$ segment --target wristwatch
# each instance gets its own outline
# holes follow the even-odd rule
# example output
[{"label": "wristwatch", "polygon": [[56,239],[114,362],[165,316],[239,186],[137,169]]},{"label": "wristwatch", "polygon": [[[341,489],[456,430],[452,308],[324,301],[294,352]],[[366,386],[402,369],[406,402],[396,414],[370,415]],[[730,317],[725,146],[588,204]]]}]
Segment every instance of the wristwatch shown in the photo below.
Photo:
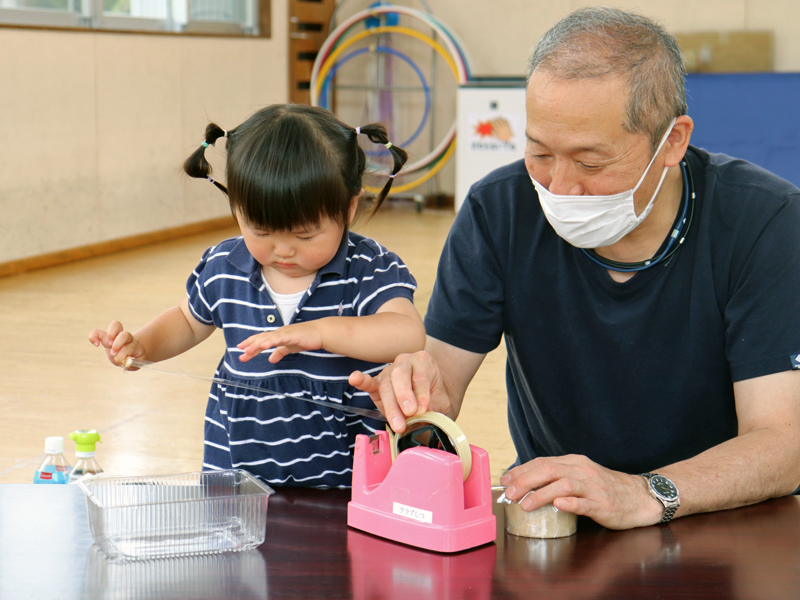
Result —
[{"label": "wristwatch", "polygon": [[678,490],[674,483],[669,479],[659,474],[644,473],[640,474],[647,480],[650,495],[658,500],[663,504],[665,511],[663,516],[659,523],[667,523],[672,519],[676,511],[681,504]]}]

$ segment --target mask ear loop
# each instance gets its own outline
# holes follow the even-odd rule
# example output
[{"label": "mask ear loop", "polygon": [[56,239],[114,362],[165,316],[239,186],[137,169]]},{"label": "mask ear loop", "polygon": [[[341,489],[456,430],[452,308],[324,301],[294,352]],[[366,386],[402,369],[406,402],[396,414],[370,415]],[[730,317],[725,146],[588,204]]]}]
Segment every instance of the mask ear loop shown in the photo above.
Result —
[{"label": "mask ear loop", "polygon": [[[664,135],[651,160],[637,184],[631,192],[632,198],[640,187],[650,168],[666,142],[678,117],[674,117]],[[639,224],[648,216],[654,205],[655,200],[660,190],[669,168],[665,166],[657,187],[650,201],[641,214],[635,216]],[[635,204],[634,206],[634,214],[635,212]]]},{"label": "mask ear loop", "polygon": [[[666,142],[677,120],[676,116],[670,123],[655,152],[648,165],[637,184],[631,192],[635,193],[641,185],[653,163]],[[665,171],[659,183],[659,189],[666,174],[666,170],[669,167],[665,167]]]}]

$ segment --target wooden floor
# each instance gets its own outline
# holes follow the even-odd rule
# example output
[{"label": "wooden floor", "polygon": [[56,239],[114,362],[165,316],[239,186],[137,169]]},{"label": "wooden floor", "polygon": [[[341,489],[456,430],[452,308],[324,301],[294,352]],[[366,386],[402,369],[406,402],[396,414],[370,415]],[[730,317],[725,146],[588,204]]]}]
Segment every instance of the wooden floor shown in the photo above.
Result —
[{"label": "wooden floor", "polygon": [[[66,435],[77,429],[98,429],[102,438],[96,457],[106,472],[119,476],[178,473],[201,470],[203,444],[203,423],[208,387],[207,382],[144,371],[129,374],[108,364],[102,351],[86,341],[89,331],[117,319],[134,330],[183,298],[185,281],[205,248],[238,233],[229,229],[0,279],[0,404],[5,430],[0,441],[0,483],[30,483],[43,454],[45,436],[64,436],[67,459],[74,465],[74,444]],[[372,221],[355,229],[375,238],[404,259],[420,284],[414,301],[423,316],[432,291],[439,254],[454,217],[451,212],[430,210],[418,213],[408,204],[396,201],[380,211]],[[488,356],[471,386],[459,422],[470,442],[489,451],[494,483],[515,457],[507,426],[504,380],[505,351],[502,347]],[[219,331],[206,342],[163,365],[211,376],[225,348]]]}]

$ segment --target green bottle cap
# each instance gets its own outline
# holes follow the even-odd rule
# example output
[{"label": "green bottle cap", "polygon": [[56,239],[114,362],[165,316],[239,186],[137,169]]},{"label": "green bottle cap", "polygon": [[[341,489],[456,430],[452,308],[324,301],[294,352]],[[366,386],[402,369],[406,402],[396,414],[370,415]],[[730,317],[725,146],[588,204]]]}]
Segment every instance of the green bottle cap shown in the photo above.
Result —
[{"label": "green bottle cap", "polygon": [[76,452],[95,452],[96,443],[101,441],[99,433],[95,430],[80,430],[72,432],[72,433],[68,436],[76,442]]}]

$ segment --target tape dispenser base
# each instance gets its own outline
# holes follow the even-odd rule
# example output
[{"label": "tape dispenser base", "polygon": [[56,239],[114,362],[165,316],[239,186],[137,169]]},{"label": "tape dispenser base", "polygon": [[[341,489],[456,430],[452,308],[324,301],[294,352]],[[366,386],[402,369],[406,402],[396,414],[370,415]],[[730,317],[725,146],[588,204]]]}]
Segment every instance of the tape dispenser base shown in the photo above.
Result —
[{"label": "tape dispenser base", "polygon": [[398,454],[393,463],[390,437],[385,430],[374,436],[358,435],[355,444],[351,501],[348,505],[348,525],[369,533],[412,546],[446,553],[462,551],[494,541],[496,537],[496,519],[492,512],[491,479],[488,452],[470,444],[472,467],[465,481],[461,460],[457,455],[438,449],[421,447],[411,448]]}]

